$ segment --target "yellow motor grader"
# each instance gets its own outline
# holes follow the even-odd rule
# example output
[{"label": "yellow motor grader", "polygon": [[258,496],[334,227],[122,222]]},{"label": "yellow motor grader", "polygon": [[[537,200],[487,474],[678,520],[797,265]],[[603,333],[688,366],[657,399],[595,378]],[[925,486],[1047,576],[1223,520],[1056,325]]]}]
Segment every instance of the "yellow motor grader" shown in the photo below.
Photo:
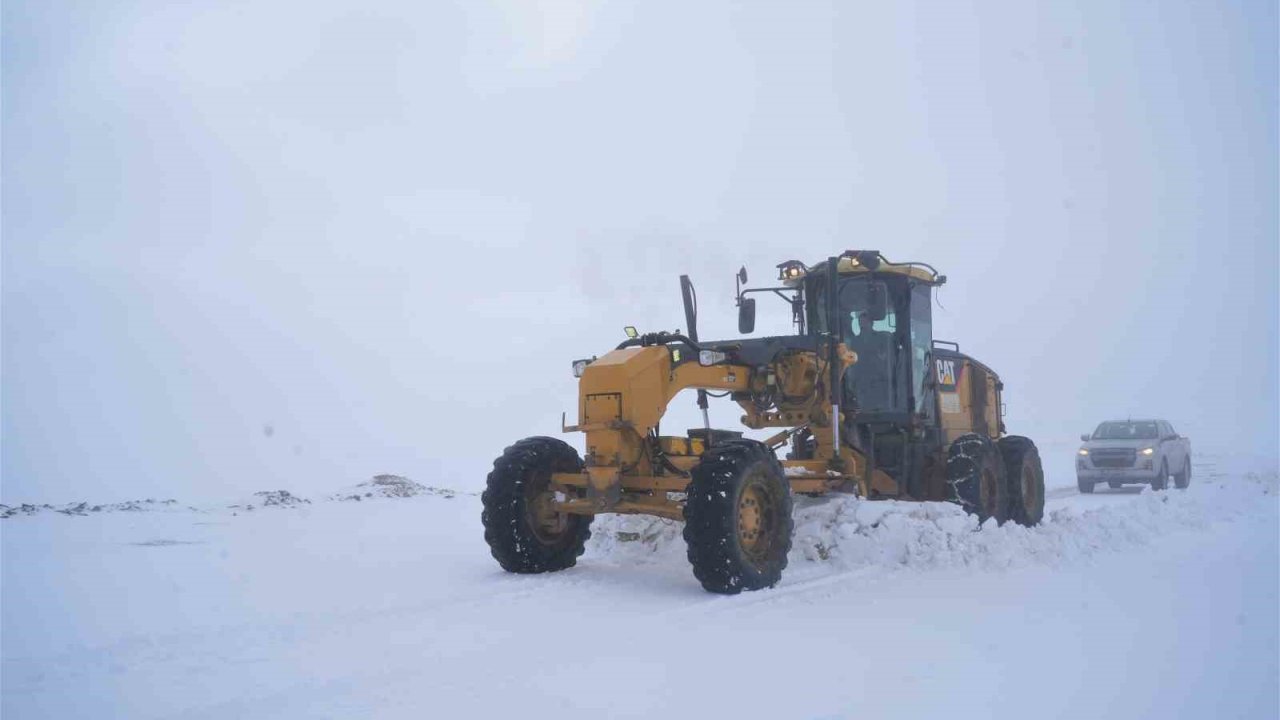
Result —
[{"label": "yellow motor grader", "polygon": [[[785,568],[792,538],[792,494],[855,493],[863,498],[955,502],[983,520],[1035,525],[1043,516],[1043,473],[1036,445],[1025,437],[1006,435],[1002,414],[1002,384],[991,369],[960,352],[957,344],[932,338],[932,293],[947,280],[927,263],[887,261],[877,250],[851,250],[812,265],[792,260],[780,264],[778,286],[744,289],[745,267],[736,275],[740,334],[754,332],[757,293],[776,295],[790,306],[794,335],[709,341],[698,340],[696,294],[687,276],[680,277],[688,334],[627,330],[628,339],[604,356],[572,362],[573,374],[579,378],[578,422],[562,430],[585,434],[585,457],[561,439],[534,436],[512,444],[495,462],[482,498],[485,538],[501,567],[515,573],[539,573],[570,568],[584,549],[593,516],[603,513],[647,514],[681,521],[694,574],[707,591],[730,594],[775,586]],[[661,435],[660,421],[674,396],[686,389],[696,389],[704,425],[679,436]],[[747,439],[742,432],[709,427],[707,409],[711,397],[728,397],[742,408],[741,425],[754,430],[778,428],[765,440]]]}]

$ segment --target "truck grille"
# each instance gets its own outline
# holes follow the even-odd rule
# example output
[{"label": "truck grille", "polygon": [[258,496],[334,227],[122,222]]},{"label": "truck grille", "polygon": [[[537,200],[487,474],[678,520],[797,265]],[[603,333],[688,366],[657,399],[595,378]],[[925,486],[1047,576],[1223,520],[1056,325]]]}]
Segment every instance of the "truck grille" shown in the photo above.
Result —
[{"label": "truck grille", "polygon": [[1090,457],[1094,466],[1101,468],[1126,468],[1133,467],[1136,459],[1136,451],[1131,448],[1105,448],[1090,450]]}]

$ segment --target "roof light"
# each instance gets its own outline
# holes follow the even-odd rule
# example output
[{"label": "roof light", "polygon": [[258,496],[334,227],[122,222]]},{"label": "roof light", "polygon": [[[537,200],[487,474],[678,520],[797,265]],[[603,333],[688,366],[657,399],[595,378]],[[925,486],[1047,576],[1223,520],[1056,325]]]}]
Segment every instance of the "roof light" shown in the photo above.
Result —
[{"label": "roof light", "polygon": [[778,265],[779,275],[779,281],[795,280],[803,276],[806,271],[806,267],[802,262],[794,260],[788,260]]},{"label": "roof light", "polygon": [[842,254],[842,257],[847,257],[853,267],[864,267],[870,271],[875,271],[881,266],[881,255],[879,251],[875,250],[849,250]]}]

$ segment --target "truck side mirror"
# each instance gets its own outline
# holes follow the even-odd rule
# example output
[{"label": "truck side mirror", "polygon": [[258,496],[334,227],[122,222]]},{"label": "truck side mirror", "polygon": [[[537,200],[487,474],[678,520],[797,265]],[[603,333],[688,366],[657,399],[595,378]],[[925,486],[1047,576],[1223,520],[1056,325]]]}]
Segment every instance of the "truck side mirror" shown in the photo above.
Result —
[{"label": "truck side mirror", "polygon": [[1080,437],[1082,441],[1089,441],[1091,437],[1089,434],[1082,434]]},{"label": "truck side mirror", "polygon": [[740,301],[739,310],[738,326],[740,334],[749,334],[754,331],[756,302],[754,298],[745,298]]}]

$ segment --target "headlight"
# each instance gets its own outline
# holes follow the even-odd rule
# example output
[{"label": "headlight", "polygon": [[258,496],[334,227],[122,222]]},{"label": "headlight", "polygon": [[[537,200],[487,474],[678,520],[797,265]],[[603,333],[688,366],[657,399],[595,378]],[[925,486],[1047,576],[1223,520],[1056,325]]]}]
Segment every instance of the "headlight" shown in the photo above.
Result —
[{"label": "headlight", "polygon": [[1078,450],[1078,454],[1081,456],[1088,456],[1090,452],[1086,449],[1082,448]]},{"label": "headlight", "polygon": [[699,354],[699,363],[703,366],[710,366],[727,360],[727,353],[711,350],[702,350]]},{"label": "headlight", "polygon": [[1154,452],[1154,448],[1150,448],[1141,449],[1140,453],[1145,456],[1151,456]]},{"label": "headlight", "polygon": [[590,360],[583,359],[581,360],[577,360],[572,363],[572,370],[574,378],[580,378],[583,374],[586,367],[590,364]]}]

